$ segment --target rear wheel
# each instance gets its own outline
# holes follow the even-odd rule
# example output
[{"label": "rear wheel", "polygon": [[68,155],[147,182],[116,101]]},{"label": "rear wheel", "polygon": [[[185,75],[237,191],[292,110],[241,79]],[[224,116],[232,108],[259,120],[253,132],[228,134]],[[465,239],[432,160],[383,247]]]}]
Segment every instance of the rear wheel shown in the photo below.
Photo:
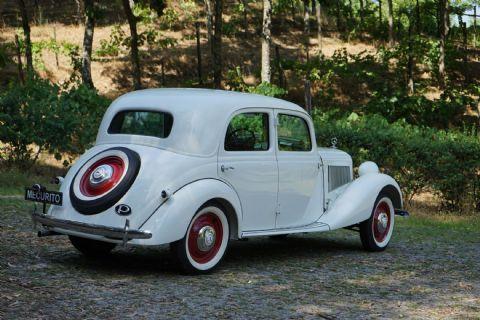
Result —
[{"label": "rear wheel", "polygon": [[83,238],[69,235],[70,241],[74,247],[84,255],[88,257],[93,257],[97,258],[105,256],[109,254],[111,250],[115,248],[116,244],[112,243]]},{"label": "rear wheel", "polygon": [[190,274],[195,273],[207,273],[212,271],[220,262],[223,257],[228,245],[229,237],[229,226],[228,221],[223,209],[216,205],[206,205],[199,209],[193,218],[191,222],[184,238],[178,241],[171,243],[171,250],[183,272]]},{"label": "rear wheel", "polygon": [[381,193],[376,200],[374,208],[370,218],[360,224],[360,235],[363,248],[369,251],[380,251],[385,250],[393,234],[394,222],[394,209],[392,201],[387,195]]}]

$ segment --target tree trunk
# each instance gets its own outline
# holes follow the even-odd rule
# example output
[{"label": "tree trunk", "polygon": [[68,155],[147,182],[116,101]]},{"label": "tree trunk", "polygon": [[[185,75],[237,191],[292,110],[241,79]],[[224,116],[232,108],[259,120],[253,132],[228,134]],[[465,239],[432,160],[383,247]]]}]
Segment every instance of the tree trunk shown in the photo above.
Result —
[{"label": "tree trunk", "polygon": [[18,3],[22,18],[22,24],[24,35],[25,48],[27,67],[27,73],[30,77],[33,73],[33,68],[32,47],[30,33],[29,19],[28,16],[24,0],[18,0]]},{"label": "tree trunk", "polygon": [[196,33],[196,39],[197,59],[197,69],[198,81],[201,86],[203,83],[202,71],[202,67],[200,39],[200,23],[198,22],[195,23]]},{"label": "tree trunk", "polygon": [[207,37],[210,53],[213,57],[213,15],[212,4],[211,0],[205,0],[204,3],[205,3],[206,19],[207,33]]},{"label": "tree trunk", "polygon": [[141,72],[139,58],[138,45],[137,22],[136,18],[133,14],[130,4],[129,0],[122,0],[125,13],[129,24],[131,37],[130,45],[131,47],[131,55],[132,71],[134,87],[135,90],[138,90],[142,88],[141,79]]},{"label": "tree trunk", "polygon": [[473,26],[473,47],[476,48],[476,29],[477,23],[476,25],[477,15],[477,6],[475,3],[474,7],[474,11]]},{"label": "tree trunk", "polygon": [[448,17],[449,11],[449,0],[439,0],[440,18],[440,23],[439,27],[440,31],[440,53],[438,66],[439,76],[439,85],[441,89],[445,89],[446,84],[445,63],[445,50],[446,40],[448,32],[449,26],[448,21],[449,21]]},{"label": "tree trunk", "polygon": [[378,5],[379,21],[379,25],[381,28],[382,22],[382,0],[378,0]]},{"label": "tree trunk", "polygon": [[[341,13],[340,4],[340,0],[336,0],[336,23],[337,31],[340,32],[342,28],[341,27]],[[313,2],[316,0],[312,0]]]},{"label": "tree trunk", "polygon": [[19,35],[15,34],[15,42],[16,52],[17,58],[18,72],[19,79],[21,84],[24,84],[25,82],[23,71],[23,68],[21,56],[21,50],[18,36]]},{"label": "tree trunk", "polygon": [[247,36],[248,34],[248,10],[247,12],[248,6],[248,1],[246,0],[241,0],[241,1],[243,8],[243,28],[244,36]]},{"label": "tree trunk", "polygon": [[272,4],[272,0],[263,0],[263,26],[262,31],[261,54],[261,81],[270,83],[271,81],[270,53],[271,41],[271,26]]},{"label": "tree trunk", "polygon": [[412,29],[412,17],[409,17],[408,38],[408,67],[407,84],[408,90],[411,95],[414,93],[413,69],[414,68],[413,53]]},{"label": "tree trunk", "polygon": [[393,1],[391,0],[387,0],[388,8],[388,38],[389,46],[393,46],[394,44],[394,35],[393,16]]},{"label": "tree trunk", "polygon": [[283,69],[281,62],[280,54],[278,45],[275,45],[275,64],[278,76],[278,85],[282,88],[286,90],[287,90],[285,77]]},{"label": "tree trunk", "polygon": [[292,17],[292,20],[295,25],[296,19],[296,1],[294,0],[290,0],[290,9]]},{"label": "tree trunk", "polygon": [[322,29],[321,10],[321,5],[320,0],[313,0],[318,2],[316,6],[316,10],[317,30],[317,35],[318,47],[318,51],[319,59],[322,55]]},{"label": "tree trunk", "polygon": [[[310,62],[309,61],[309,51],[310,29],[310,5],[309,7],[310,1],[308,0],[304,0],[304,42],[306,57],[306,63]],[[310,69],[309,71],[308,67],[304,76],[304,90],[305,104],[305,108],[308,113],[311,113],[312,107],[311,90],[311,86],[309,76]]]},{"label": "tree trunk", "polygon": [[360,19],[360,28],[363,29],[364,23],[364,1],[362,0],[359,1],[360,7],[359,11]]},{"label": "tree trunk", "polygon": [[418,35],[420,35],[421,31],[421,18],[420,9],[419,0],[416,0],[416,30]]},{"label": "tree trunk", "polygon": [[222,18],[223,12],[223,0],[215,0],[215,12],[213,48],[213,60],[214,82],[214,88],[221,88],[222,78],[222,26],[223,20],[222,22],[223,16]]},{"label": "tree trunk", "polygon": [[464,79],[465,85],[469,85],[467,84],[470,83],[470,74],[468,66],[468,33],[467,24],[466,22],[462,22],[461,27],[462,27],[463,41],[463,61],[464,75]]},{"label": "tree trunk", "polygon": [[91,73],[91,63],[92,47],[94,31],[95,22],[94,5],[94,0],[84,0],[85,18],[85,27],[83,43],[82,62],[82,67],[81,71],[83,83],[90,88],[94,88]]},{"label": "tree trunk", "polygon": [[310,32],[310,4],[309,6],[310,0],[304,0],[304,45],[306,57],[306,60],[308,63],[309,59],[309,52]]}]

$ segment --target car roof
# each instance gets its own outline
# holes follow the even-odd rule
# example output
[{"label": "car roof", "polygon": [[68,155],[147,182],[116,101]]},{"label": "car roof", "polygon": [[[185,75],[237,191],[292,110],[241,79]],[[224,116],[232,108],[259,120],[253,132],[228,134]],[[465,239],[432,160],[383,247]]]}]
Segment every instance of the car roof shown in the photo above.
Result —
[{"label": "car roof", "polygon": [[[279,99],[256,94],[210,89],[199,89],[163,88],[161,89],[148,89],[131,92],[121,96],[114,101],[107,110],[101,123],[97,137],[97,144],[114,143],[134,143],[166,149],[185,154],[205,156],[212,155],[218,149],[219,137],[224,137],[222,131],[226,127],[229,117],[236,111],[247,108],[272,108],[297,112],[301,113],[308,117],[304,109],[293,103]],[[108,133],[108,128],[114,116],[119,112],[124,110],[161,111],[170,113],[173,117],[173,126],[170,135],[164,139],[151,137]]]},{"label": "car roof", "polygon": [[[116,101],[121,102],[132,99],[138,100],[155,98],[158,99],[167,99],[174,96],[176,103],[175,108],[185,108],[191,111],[196,108],[215,108],[215,112],[232,112],[245,107],[258,107],[286,109],[305,113],[304,109],[293,103],[280,99],[257,94],[211,89],[189,88],[156,88],[154,89],[147,89],[130,92],[119,97]],[[199,110],[200,113],[206,110]]]}]

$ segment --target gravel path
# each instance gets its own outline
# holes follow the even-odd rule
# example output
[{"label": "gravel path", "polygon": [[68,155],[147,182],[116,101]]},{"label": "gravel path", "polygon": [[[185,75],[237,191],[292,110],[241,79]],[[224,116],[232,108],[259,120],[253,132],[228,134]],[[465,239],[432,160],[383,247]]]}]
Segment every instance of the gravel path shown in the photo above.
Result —
[{"label": "gravel path", "polygon": [[24,205],[11,200],[3,205],[1,201],[0,242],[0,319],[42,319],[89,318],[112,319],[126,318],[145,319],[201,319],[205,318],[240,319],[260,318],[265,319],[344,319],[401,318],[436,319],[441,318],[480,319],[480,231],[443,228],[440,232],[436,226],[418,226],[411,221],[398,221],[395,235],[390,247],[384,253],[368,253],[363,251],[356,233],[344,230],[314,235],[291,236],[282,240],[263,238],[232,242],[223,264],[216,273],[204,276],[182,276],[177,274],[175,265],[170,264],[168,247],[116,249],[112,255],[104,259],[92,261],[83,257],[72,248],[66,237],[36,238],[31,230],[31,225]]}]

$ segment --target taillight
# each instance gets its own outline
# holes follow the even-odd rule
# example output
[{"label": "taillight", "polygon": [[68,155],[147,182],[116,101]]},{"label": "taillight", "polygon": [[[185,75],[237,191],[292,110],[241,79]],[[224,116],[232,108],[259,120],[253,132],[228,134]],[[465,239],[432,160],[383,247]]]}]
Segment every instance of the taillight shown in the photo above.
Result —
[{"label": "taillight", "polygon": [[92,164],[85,172],[82,176],[80,182],[80,192],[85,196],[90,197],[94,197],[102,195],[113,189],[120,181],[124,175],[126,166],[122,158],[115,156],[108,156],[101,159]]}]

